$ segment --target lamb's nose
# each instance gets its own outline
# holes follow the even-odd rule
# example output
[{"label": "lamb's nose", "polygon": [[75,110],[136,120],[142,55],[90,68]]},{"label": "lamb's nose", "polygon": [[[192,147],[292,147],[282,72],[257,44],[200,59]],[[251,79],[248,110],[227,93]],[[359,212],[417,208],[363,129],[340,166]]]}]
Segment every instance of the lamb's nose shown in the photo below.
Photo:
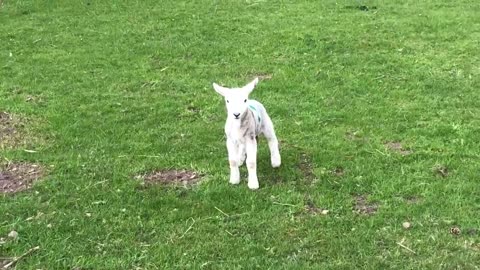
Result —
[{"label": "lamb's nose", "polygon": [[240,115],[240,113],[233,113],[233,115],[234,115],[237,120]]}]

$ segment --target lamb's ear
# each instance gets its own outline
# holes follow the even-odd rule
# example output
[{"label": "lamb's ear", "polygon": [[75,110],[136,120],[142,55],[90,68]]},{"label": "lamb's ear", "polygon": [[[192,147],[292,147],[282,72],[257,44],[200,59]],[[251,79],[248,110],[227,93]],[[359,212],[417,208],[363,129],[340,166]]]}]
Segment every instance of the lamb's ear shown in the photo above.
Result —
[{"label": "lamb's ear", "polygon": [[218,93],[223,96],[225,96],[227,89],[227,88],[221,86],[215,83],[213,83],[213,87],[217,93]]},{"label": "lamb's ear", "polygon": [[256,78],[248,84],[247,85],[242,88],[249,93],[253,90],[258,83],[259,80],[258,77]]}]

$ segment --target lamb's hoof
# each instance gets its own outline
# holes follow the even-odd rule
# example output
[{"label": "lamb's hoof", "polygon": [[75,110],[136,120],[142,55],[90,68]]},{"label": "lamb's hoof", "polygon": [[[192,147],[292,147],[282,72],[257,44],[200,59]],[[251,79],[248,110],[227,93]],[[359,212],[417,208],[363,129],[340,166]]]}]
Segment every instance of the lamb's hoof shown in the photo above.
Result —
[{"label": "lamb's hoof", "polygon": [[252,190],[257,190],[259,188],[259,184],[258,181],[249,181],[248,183],[248,187]]},{"label": "lamb's hoof", "polygon": [[236,185],[240,184],[240,175],[230,175],[230,184],[235,185]]},{"label": "lamb's hoof", "polygon": [[240,179],[230,179],[229,183],[230,181],[230,184],[236,185],[240,183]]},{"label": "lamb's hoof", "polygon": [[272,167],[275,168],[280,167],[281,163],[281,159],[279,158],[274,158],[276,159],[272,159],[271,162]]}]

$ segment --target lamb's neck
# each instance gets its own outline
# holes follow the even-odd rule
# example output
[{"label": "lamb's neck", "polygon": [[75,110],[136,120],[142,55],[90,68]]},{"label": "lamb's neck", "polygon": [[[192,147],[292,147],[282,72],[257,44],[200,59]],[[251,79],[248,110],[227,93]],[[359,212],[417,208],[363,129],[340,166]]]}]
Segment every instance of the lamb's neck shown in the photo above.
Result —
[{"label": "lamb's neck", "polygon": [[227,120],[227,125],[230,131],[235,132],[240,130],[242,126],[242,119],[236,119],[232,117],[229,117]]},{"label": "lamb's neck", "polygon": [[241,142],[245,140],[245,136],[250,128],[251,116],[251,115],[247,113],[240,119],[235,119],[232,117],[228,117],[227,121],[226,130],[227,136],[234,140],[235,141],[239,141]]}]

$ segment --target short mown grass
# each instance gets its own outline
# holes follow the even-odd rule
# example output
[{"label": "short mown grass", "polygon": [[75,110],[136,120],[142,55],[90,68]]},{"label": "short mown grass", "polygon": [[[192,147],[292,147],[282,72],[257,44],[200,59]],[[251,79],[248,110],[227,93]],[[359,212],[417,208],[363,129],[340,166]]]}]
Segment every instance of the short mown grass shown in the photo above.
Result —
[{"label": "short mown grass", "polygon": [[[1,161],[31,162],[48,167],[48,174],[30,190],[0,198],[0,257],[17,257],[36,245],[41,249],[17,261],[17,269],[388,269],[476,269],[480,263],[480,186],[479,182],[480,84],[480,1],[355,1],[214,1],[26,1],[2,0],[0,6],[0,111],[36,120],[27,134],[37,134],[35,143],[2,148]],[[243,181],[238,187],[228,184],[228,165],[223,133],[225,114],[223,102],[210,86],[213,81],[228,86],[242,85],[256,76],[263,78],[251,97],[262,101],[271,113],[281,143],[282,167],[275,170],[270,167],[268,148],[262,139],[259,151],[259,191],[251,192]],[[191,170],[204,176],[195,186],[145,186],[134,176],[165,169]],[[16,239],[6,237],[13,230],[19,233]],[[401,225],[410,222],[409,230]]]}]

